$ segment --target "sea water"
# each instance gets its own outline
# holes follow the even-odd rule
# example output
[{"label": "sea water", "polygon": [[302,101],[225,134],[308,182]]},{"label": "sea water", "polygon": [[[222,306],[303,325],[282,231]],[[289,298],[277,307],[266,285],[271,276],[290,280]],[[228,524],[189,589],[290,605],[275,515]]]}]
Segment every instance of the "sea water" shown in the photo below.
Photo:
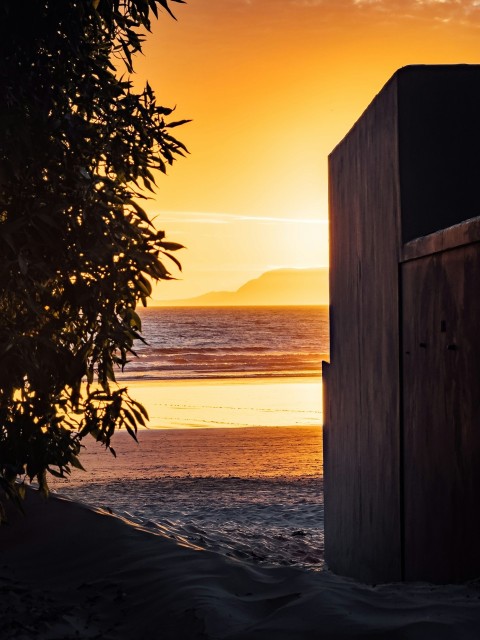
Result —
[{"label": "sea water", "polygon": [[314,570],[323,567],[323,472],[320,362],[328,353],[328,311],[321,307],[304,308],[232,308],[148,309],[142,313],[143,332],[149,344],[138,347],[139,357],[130,364],[120,382],[128,386],[133,396],[148,406],[152,428],[138,432],[138,446],[126,433],[118,432],[113,443],[117,455],[115,459],[91,439],[87,439],[81,460],[87,471],[75,471],[69,481],[55,481],[54,488],[69,497],[108,509],[157,532],[229,555],[267,564],[290,564]]},{"label": "sea water", "polygon": [[328,307],[214,307],[192,308],[147,308],[141,312],[143,334],[148,344],[137,346],[138,358],[132,359],[127,371],[129,378],[156,379],[207,379],[316,376],[320,375],[321,363],[328,353]]}]

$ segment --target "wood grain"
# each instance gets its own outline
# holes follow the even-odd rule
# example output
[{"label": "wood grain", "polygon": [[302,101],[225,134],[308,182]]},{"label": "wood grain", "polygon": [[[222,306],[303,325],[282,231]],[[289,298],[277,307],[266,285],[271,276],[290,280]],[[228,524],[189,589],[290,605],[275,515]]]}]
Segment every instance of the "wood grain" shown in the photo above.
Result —
[{"label": "wood grain", "polygon": [[330,219],[330,365],[325,370],[324,452],[325,522],[325,550],[327,565],[335,572],[373,583],[401,580],[459,581],[480,576],[480,294],[480,194],[478,179],[480,168],[480,66],[476,65],[407,66],[396,73],[329,157]]},{"label": "wood grain", "polygon": [[403,340],[405,535],[405,579],[410,580],[426,580],[434,582],[450,582],[461,581],[480,576],[480,297],[477,292],[480,281],[480,242],[409,262],[402,266],[403,298]]},{"label": "wood grain", "polygon": [[402,261],[406,261],[437,253],[465,245],[480,241],[480,217],[476,217],[450,227],[416,239],[404,244],[402,250]]},{"label": "wood grain", "polygon": [[325,501],[325,550],[327,564],[333,571],[369,582],[397,580],[401,578],[399,448],[399,304],[398,299],[399,217],[396,87],[395,79],[379,95],[348,135],[330,156],[330,244],[331,364],[328,370],[328,400],[326,408]]}]

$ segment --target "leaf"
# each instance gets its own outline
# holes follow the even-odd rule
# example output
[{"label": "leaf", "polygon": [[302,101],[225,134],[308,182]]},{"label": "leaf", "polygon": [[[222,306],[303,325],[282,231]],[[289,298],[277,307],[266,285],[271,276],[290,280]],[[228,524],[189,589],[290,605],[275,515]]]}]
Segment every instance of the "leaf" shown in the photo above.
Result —
[{"label": "leaf", "polygon": [[146,279],[142,278],[140,280],[140,277],[137,281],[137,284],[139,288],[144,295],[148,297],[150,296],[152,292],[152,288],[150,283]]},{"label": "leaf", "polygon": [[160,246],[167,251],[177,251],[177,250],[185,248],[185,246],[181,244],[170,242],[162,242],[161,241]]},{"label": "leaf", "polygon": [[192,120],[190,119],[185,119],[177,121],[176,121],[166,124],[167,129],[168,128],[172,128],[176,127],[192,122]]},{"label": "leaf", "polygon": [[[105,364],[105,370],[107,379],[113,382],[115,382],[116,379],[111,360],[107,362]],[[107,383],[106,388],[108,388],[108,384]]]},{"label": "leaf", "polygon": [[49,472],[49,473],[58,478],[63,478],[65,477],[64,473],[57,471],[56,470],[49,467],[47,468]]},{"label": "leaf", "polygon": [[135,405],[135,406],[142,414],[147,421],[149,418],[148,412],[147,411],[143,405],[137,401],[132,401]]},{"label": "leaf", "polygon": [[137,429],[137,424],[134,416],[129,410],[125,409],[123,411],[125,417],[131,425],[136,432]]},{"label": "leaf", "polygon": [[[168,5],[167,0],[157,0],[157,1],[170,15],[170,16],[176,20],[176,18],[170,9]],[[178,2],[180,0],[173,0]]]},{"label": "leaf", "polygon": [[132,406],[131,405],[131,410],[135,417],[138,423],[139,422],[142,426],[146,426],[145,420],[141,412],[137,409]]},{"label": "leaf", "polygon": [[174,262],[180,271],[182,271],[182,267],[180,262],[175,257],[168,253],[164,253],[165,257],[166,255],[170,260]]},{"label": "leaf", "polygon": [[71,463],[73,467],[77,468],[77,469],[85,471],[85,469],[79,460],[77,456],[72,455],[70,459],[70,463]]},{"label": "leaf", "polygon": [[124,423],[126,429],[130,436],[138,443],[138,440],[135,431],[126,423]]},{"label": "leaf", "polygon": [[25,498],[26,492],[26,488],[24,483],[21,483],[16,486],[16,487],[18,495],[20,498],[20,499],[24,500]]},{"label": "leaf", "polygon": [[142,325],[141,320],[137,313],[135,311],[131,310],[129,312],[130,319],[129,322],[130,326],[140,331],[142,330]]},{"label": "leaf", "polygon": [[120,43],[125,57],[125,63],[127,68],[130,73],[133,73],[133,68],[132,57],[128,43],[122,40],[121,41]]},{"label": "leaf", "polygon": [[134,207],[135,210],[139,217],[145,222],[151,226],[151,222],[143,208],[138,205],[133,199],[129,199],[128,198],[127,203]]}]

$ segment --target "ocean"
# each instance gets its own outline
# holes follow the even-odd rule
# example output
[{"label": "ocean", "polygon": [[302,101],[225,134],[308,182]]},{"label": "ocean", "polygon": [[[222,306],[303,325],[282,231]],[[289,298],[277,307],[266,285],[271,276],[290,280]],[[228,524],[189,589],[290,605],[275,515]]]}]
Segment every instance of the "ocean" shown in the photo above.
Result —
[{"label": "ocean", "polygon": [[148,344],[137,345],[138,358],[132,359],[118,383],[129,387],[132,396],[144,403],[150,415],[150,429],[140,431],[138,445],[124,432],[117,433],[113,443],[118,457],[114,458],[91,439],[86,441],[81,459],[86,471],[74,471],[68,480],[51,480],[53,489],[76,500],[107,509],[156,532],[227,555],[270,565],[296,565],[312,571],[323,568],[323,469],[322,440],[321,361],[328,357],[328,309],[324,307],[264,307],[260,308],[156,308],[141,310],[143,334]]},{"label": "ocean", "polygon": [[198,308],[147,308],[140,311],[143,334],[149,345],[139,344],[136,350],[139,357],[132,360],[127,371],[128,378],[155,379],[217,379],[302,376],[319,376],[321,363],[329,352],[328,307],[208,307]]}]

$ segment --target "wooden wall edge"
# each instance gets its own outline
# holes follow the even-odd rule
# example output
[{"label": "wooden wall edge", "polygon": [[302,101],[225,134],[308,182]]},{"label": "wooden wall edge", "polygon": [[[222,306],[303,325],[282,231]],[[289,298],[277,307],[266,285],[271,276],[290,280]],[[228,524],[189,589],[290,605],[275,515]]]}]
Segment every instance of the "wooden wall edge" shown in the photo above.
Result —
[{"label": "wooden wall edge", "polygon": [[418,259],[423,257],[480,241],[480,216],[478,216],[464,221],[460,223],[425,236],[413,240],[403,245],[400,256],[400,262],[402,263]]}]

